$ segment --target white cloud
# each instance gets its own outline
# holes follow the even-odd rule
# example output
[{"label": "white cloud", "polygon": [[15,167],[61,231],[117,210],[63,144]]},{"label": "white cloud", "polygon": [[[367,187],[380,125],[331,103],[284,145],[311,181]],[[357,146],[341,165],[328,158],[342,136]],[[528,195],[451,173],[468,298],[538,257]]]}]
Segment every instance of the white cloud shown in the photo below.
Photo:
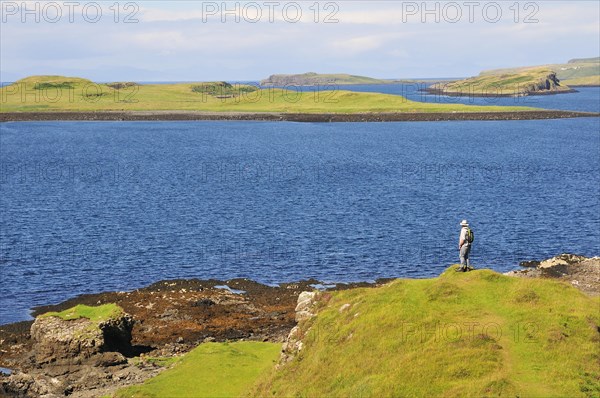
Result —
[{"label": "white cloud", "polygon": [[[503,20],[495,24],[482,21],[475,23],[421,23],[419,17],[403,24],[400,2],[340,1],[336,16],[340,23],[326,24],[321,21],[328,13],[321,9],[319,23],[313,23],[312,2],[302,2],[303,16],[299,24],[286,23],[279,11],[276,23],[269,23],[267,17],[257,24],[242,21],[221,23],[218,15],[204,23],[199,1],[160,2],[140,1],[139,24],[113,23],[110,14],[99,24],[86,23],[79,18],[75,23],[21,23],[19,18],[1,26],[0,45],[3,73],[21,74],[24,70],[44,73],[51,68],[54,73],[70,64],[75,68],[97,69],[99,75],[106,76],[105,70],[122,71],[127,76],[114,76],[115,80],[136,78],[132,74],[141,67],[149,71],[156,71],[161,80],[163,70],[181,80],[202,78],[211,79],[261,78],[272,73],[309,70],[369,74],[385,73],[387,78],[403,64],[399,77],[449,75],[459,76],[476,73],[481,66],[491,67],[559,62],[575,57],[598,56],[599,36],[599,3],[578,1],[564,2],[539,1],[538,24],[513,23],[511,14],[505,13]],[[501,2],[505,10],[514,2]],[[113,3],[103,2],[105,8]]]}]

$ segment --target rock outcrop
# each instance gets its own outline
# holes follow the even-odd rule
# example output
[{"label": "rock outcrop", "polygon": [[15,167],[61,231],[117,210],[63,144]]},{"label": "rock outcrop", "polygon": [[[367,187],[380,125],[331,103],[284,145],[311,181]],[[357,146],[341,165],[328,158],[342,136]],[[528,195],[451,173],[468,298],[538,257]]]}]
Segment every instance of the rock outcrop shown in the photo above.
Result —
[{"label": "rock outcrop", "polygon": [[526,87],[525,91],[531,93],[552,91],[553,90],[557,90],[560,85],[559,80],[554,72],[550,72],[545,78],[541,78],[537,84],[532,84]]},{"label": "rock outcrop", "polygon": [[530,278],[552,278],[562,280],[569,283],[587,294],[594,296],[600,295],[600,257],[594,257],[590,258],[572,254],[564,253],[546,260],[540,261],[527,261],[519,264],[527,269],[506,272],[505,275]]},{"label": "rock outcrop", "polygon": [[70,395],[86,386],[94,385],[100,387],[110,382],[114,372],[111,368],[121,367],[126,373],[125,377],[129,377],[133,380],[142,380],[139,369],[133,367],[127,368],[127,360],[124,354],[129,354],[132,350],[131,342],[134,319],[129,315],[121,312],[116,315],[97,321],[93,321],[87,318],[67,319],[51,315],[37,317],[30,329],[32,344],[31,359],[34,364],[26,373],[18,371],[0,381],[0,395],[20,397],[56,397]]},{"label": "rock outcrop", "polygon": [[295,309],[295,319],[298,323],[314,316],[314,306],[316,302],[317,292],[301,292],[298,298],[297,305]]},{"label": "rock outcrop", "polygon": [[81,318],[73,320],[66,320],[53,316],[37,317],[31,328],[31,334],[34,344],[34,352],[36,361],[41,364],[76,359],[84,360],[90,358],[94,355],[110,351],[114,351],[122,353],[127,353],[131,351],[131,334],[134,322],[130,315],[125,315],[95,323],[86,318]]},{"label": "rock outcrop", "polygon": [[306,291],[299,294],[297,303],[295,320],[299,323],[291,330],[282,346],[282,349],[279,366],[283,365],[294,359],[303,348],[302,338],[308,331],[311,327],[306,327],[306,322],[316,315],[316,304],[320,296],[319,292],[310,292]]}]

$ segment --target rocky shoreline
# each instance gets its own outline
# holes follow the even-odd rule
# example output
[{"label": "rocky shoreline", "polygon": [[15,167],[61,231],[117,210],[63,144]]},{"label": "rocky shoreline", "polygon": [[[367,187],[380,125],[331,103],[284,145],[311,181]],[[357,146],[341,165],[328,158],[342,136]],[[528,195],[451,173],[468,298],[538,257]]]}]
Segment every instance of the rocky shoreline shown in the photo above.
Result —
[{"label": "rocky shoreline", "polygon": [[302,122],[389,122],[412,121],[457,121],[480,120],[529,120],[552,119],[584,117],[599,117],[600,113],[553,110],[536,110],[534,111],[510,112],[484,112],[418,113],[355,113],[351,114],[331,113],[277,113],[223,112],[219,113],[196,111],[133,111],[49,112],[8,112],[0,113],[0,122],[39,121],[279,121]]},{"label": "rocky shoreline", "polygon": [[[171,358],[185,354],[200,343],[208,341],[233,341],[248,340],[278,342],[283,343],[296,323],[296,309],[298,298],[302,292],[325,287],[330,290],[378,286],[390,280],[379,280],[374,283],[360,283],[325,285],[315,280],[269,286],[245,279],[223,280],[165,280],[130,292],[111,292],[78,296],[59,304],[34,308],[34,317],[50,311],[61,311],[79,304],[94,306],[111,303],[119,305],[128,315],[120,322],[127,325],[129,317],[134,321],[129,332],[130,341],[114,351],[81,349],[66,349],[62,346],[86,347],[91,344],[73,343],[73,337],[54,336],[52,331],[70,328],[29,321],[0,326],[0,366],[15,371],[10,377],[0,375],[0,396],[19,397],[53,397],[68,396],[89,398],[106,395],[123,386],[138,384],[162,371]],[[99,338],[95,338],[94,346],[98,347]]]},{"label": "rocky shoreline", "polygon": [[[0,367],[13,370],[13,375],[3,375],[0,368],[0,396],[17,397],[42,397],[51,398],[65,396],[88,398],[109,395],[120,387],[139,383],[158,374],[168,366],[171,359],[185,354],[202,342],[254,340],[282,343],[282,362],[287,361],[303,348],[297,326],[299,322],[314,315],[313,304],[315,297],[331,291],[362,287],[378,287],[392,279],[382,279],[372,283],[359,283],[326,285],[315,280],[269,286],[246,279],[223,280],[165,280],[131,292],[111,292],[83,295],[59,304],[34,308],[35,320],[0,326]],[[600,295],[600,257],[589,258],[570,254],[562,254],[544,261],[528,261],[521,263],[522,269],[505,273],[509,276],[531,278],[553,278],[572,285],[586,294],[594,296]],[[125,312],[118,318],[95,326],[90,320],[65,321],[55,317],[38,317],[43,313],[68,309],[80,304],[94,306],[115,303]]]},{"label": "rocky shoreline", "polygon": [[556,279],[570,284],[585,293],[591,296],[600,296],[600,257],[589,258],[573,254],[569,254],[565,253],[546,260],[538,261],[529,261],[521,262],[520,265],[523,269],[508,272],[504,275],[526,278],[547,278]]}]

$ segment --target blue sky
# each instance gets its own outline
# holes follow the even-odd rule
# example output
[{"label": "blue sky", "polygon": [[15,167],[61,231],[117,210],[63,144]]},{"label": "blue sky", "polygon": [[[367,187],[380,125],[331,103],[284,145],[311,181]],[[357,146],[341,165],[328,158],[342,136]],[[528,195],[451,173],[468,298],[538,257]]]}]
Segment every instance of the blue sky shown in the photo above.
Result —
[{"label": "blue sky", "polygon": [[[0,35],[0,80],[9,82],[32,74],[55,74],[79,76],[98,81],[257,80],[274,73],[300,73],[310,71],[325,73],[347,73],[387,78],[434,77],[457,77],[474,75],[485,69],[504,67],[566,62],[570,58],[593,57],[600,55],[600,2],[594,1],[476,1],[472,2],[338,1],[255,2],[147,1],[77,1],[70,10],[63,1],[9,1],[1,0],[2,19]],[[123,21],[128,14],[133,15],[129,24]],[[119,15],[115,14],[114,3],[118,3]],[[25,13],[22,4],[31,12]]]}]

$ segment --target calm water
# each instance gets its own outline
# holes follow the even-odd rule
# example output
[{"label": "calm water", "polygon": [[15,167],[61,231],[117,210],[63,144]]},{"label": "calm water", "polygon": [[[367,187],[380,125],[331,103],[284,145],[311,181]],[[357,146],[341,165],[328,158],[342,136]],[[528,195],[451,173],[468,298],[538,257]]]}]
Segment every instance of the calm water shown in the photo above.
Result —
[{"label": "calm water", "polygon": [[[358,85],[323,86],[321,90],[346,90],[364,92],[375,92],[388,94],[401,95],[414,101],[444,104],[460,103],[470,105],[487,105],[522,106],[540,108],[592,112],[600,112],[600,96],[598,87],[576,87],[576,93],[554,95],[532,96],[514,98],[506,97],[476,97],[468,96],[452,97],[440,95],[434,95],[421,91],[429,84],[411,84],[406,83],[402,84]],[[315,88],[302,87],[303,92],[312,93]]]},{"label": "calm water", "polygon": [[[535,121],[328,124],[239,122],[69,122],[0,124],[0,271],[0,324],[28,318],[29,307],[63,300],[81,293],[131,289],[167,278],[220,278],[246,277],[269,283],[314,277],[326,281],[354,281],[396,276],[425,277],[435,275],[457,260],[458,222],[469,218],[477,236],[472,256],[475,266],[507,271],[523,260],[545,258],[565,251],[597,256],[600,252],[600,134],[599,118],[580,119]],[[592,89],[579,100],[578,110],[599,106],[599,89]],[[564,96],[540,97],[543,101],[563,101],[563,110],[576,106]]]}]

